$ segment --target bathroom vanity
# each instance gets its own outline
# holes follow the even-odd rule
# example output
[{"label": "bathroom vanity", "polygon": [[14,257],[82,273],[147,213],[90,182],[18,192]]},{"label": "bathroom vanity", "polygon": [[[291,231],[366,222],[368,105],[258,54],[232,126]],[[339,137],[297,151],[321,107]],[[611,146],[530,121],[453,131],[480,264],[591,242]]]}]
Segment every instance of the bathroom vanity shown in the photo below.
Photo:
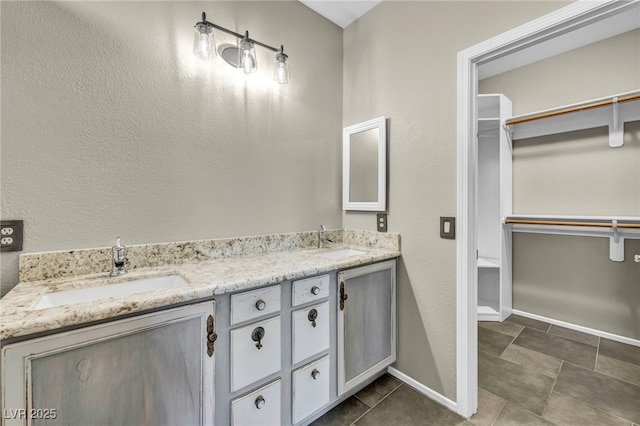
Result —
[{"label": "bathroom vanity", "polygon": [[72,425],[95,424],[211,424],[214,406],[214,357],[206,353],[207,323],[213,318],[214,302],[210,301],[151,313],[24,341],[3,348],[3,421],[4,425],[23,424],[67,424]]},{"label": "bathroom vanity", "polygon": [[[344,244],[344,239],[331,248],[282,250],[224,257],[203,262],[157,266],[132,272],[127,278],[134,285],[149,275],[176,274],[187,281],[184,286],[53,307],[42,307],[42,300],[61,293],[61,289],[101,288],[121,284],[122,278],[110,280],[83,277],[58,278],[20,284],[1,301],[13,307],[2,313],[2,424],[72,424],[97,423],[130,424],[199,424],[203,425],[308,424],[383,373],[396,357],[395,259],[399,254],[399,246],[378,247],[373,244]],[[22,316],[21,324],[9,322]]]},{"label": "bathroom vanity", "polygon": [[396,359],[396,336],[395,293],[396,261],[394,259],[342,271],[336,271],[239,293],[218,297],[216,312],[218,332],[216,367],[216,424],[245,425],[307,423],[378,376]]}]

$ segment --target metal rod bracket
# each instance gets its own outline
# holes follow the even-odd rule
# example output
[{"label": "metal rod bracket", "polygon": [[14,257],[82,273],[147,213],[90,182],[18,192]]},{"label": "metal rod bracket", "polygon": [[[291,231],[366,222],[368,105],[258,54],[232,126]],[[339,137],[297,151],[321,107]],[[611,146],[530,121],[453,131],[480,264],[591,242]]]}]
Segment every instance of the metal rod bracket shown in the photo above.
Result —
[{"label": "metal rod bracket", "polygon": [[619,111],[619,98],[615,96],[612,100],[612,120],[609,126],[609,146],[613,148],[623,146],[624,142],[624,124],[621,119]]}]

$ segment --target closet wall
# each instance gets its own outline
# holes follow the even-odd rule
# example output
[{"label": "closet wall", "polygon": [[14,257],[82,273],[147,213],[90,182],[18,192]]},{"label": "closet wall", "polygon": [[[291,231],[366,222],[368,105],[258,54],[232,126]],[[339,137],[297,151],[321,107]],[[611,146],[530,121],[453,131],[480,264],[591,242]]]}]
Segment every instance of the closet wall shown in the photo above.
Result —
[{"label": "closet wall", "polygon": [[[625,262],[620,263],[609,261],[609,240],[604,238],[513,233],[513,305],[515,309],[593,328],[640,340],[640,263],[634,263],[633,254],[640,254],[640,240],[625,240]],[[640,121],[625,125],[625,145],[620,148],[609,148],[607,128],[599,128],[543,137],[515,141],[513,156],[513,214],[619,215],[640,216]],[[481,81],[478,93],[503,93],[513,101],[514,115],[522,114],[633,90],[640,89],[640,30],[636,30]]]}]

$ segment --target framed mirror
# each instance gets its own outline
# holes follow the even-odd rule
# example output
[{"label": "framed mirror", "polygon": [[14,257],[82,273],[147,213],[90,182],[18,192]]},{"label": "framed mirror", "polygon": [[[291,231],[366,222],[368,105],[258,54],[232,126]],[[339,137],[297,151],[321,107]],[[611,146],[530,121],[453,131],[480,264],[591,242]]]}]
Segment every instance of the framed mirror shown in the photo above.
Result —
[{"label": "framed mirror", "polygon": [[343,209],[361,211],[386,211],[386,120],[383,116],[378,118],[344,128],[343,133]]}]

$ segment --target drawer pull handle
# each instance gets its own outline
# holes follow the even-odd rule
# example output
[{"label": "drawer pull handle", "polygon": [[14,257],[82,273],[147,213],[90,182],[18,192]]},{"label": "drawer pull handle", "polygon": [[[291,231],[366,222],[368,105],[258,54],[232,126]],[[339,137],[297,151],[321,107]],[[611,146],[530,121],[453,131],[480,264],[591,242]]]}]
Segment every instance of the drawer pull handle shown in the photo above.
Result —
[{"label": "drawer pull handle", "polygon": [[260,299],[255,304],[256,309],[259,311],[261,311],[265,309],[266,307],[266,303],[264,300]]},{"label": "drawer pull handle", "polygon": [[316,309],[311,309],[308,314],[308,320],[311,322],[313,327],[315,328],[317,324],[316,325],[316,320],[318,316],[318,313]]},{"label": "drawer pull handle", "polygon": [[263,327],[258,327],[253,330],[251,337],[254,342],[258,342],[256,344],[257,349],[261,349],[263,345],[261,344],[261,340],[263,339],[265,335],[265,331]]},{"label": "drawer pull handle", "polygon": [[320,288],[317,286],[313,286],[311,289],[311,293],[314,295],[318,295],[320,292]]},{"label": "drawer pull handle", "polygon": [[262,409],[264,406],[266,402],[263,396],[261,395],[255,399],[255,405],[257,409]]},{"label": "drawer pull handle", "polygon": [[313,369],[312,373],[311,371],[311,375],[313,379],[313,380],[317,380],[318,376],[319,378],[320,373],[318,369]]}]

